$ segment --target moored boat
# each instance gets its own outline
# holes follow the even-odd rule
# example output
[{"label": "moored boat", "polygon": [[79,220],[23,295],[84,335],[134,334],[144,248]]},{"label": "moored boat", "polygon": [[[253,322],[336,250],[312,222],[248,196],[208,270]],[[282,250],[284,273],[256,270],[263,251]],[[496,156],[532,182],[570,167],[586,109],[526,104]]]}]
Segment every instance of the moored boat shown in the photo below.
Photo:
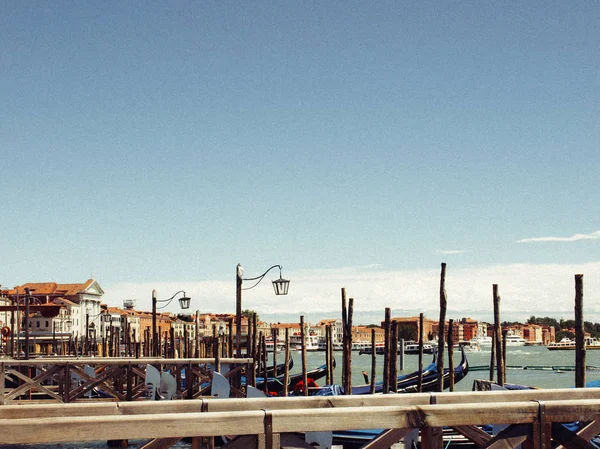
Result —
[{"label": "moored boat", "polygon": [[[558,342],[553,342],[545,347],[549,350],[576,350],[576,341],[565,337]],[[585,349],[590,350],[600,349],[600,342],[597,338],[593,337],[587,337],[584,339]]]}]

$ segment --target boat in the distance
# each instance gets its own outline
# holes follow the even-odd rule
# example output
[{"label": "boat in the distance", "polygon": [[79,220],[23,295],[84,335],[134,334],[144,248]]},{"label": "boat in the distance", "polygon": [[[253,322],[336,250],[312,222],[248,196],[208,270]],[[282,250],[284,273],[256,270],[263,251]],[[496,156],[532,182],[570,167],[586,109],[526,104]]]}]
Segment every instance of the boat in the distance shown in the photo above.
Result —
[{"label": "boat in the distance", "polygon": [[508,332],[505,339],[507,347],[512,346],[524,346],[527,344],[527,340],[526,340],[519,335],[518,335],[513,332]]},{"label": "boat in the distance", "polygon": [[[559,342],[552,342],[545,347],[549,350],[576,350],[576,344],[575,340],[572,340],[567,337],[563,337]],[[600,349],[600,342],[597,338],[593,337],[585,337],[584,341],[586,350],[591,350]]]},{"label": "boat in the distance", "polygon": [[469,341],[470,344],[475,345],[476,345],[481,348],[486,347],[491,347],[492,345],[492,337],[486,335],[480,334]]},{"label": "boat in the distance", "polygon": [[[409,343],[404,346],[404,354],[419,354],[419,344],[417,343]],[[423,343],[423,353],[426,354],[433,354],[436,348],[431,344],[427,343]]]}]

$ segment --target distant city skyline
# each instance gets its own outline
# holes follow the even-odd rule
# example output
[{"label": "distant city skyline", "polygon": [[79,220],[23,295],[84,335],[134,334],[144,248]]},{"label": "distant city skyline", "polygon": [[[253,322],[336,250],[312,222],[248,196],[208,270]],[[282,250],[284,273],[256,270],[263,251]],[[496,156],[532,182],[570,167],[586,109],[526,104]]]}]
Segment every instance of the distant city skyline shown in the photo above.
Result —
[{"label": "distant city skyline", "polygon": [[105,300],[112,307],[134,297],[141,308],[149,309],[152,288],[167,297],[183,287],[192,297],[192,309],[228,313],[235,311],[235,265],[240,262],[252,277],[277,263],[291,283],[288,297],[274,297],[267,280],[243,294],[243,305],[267,317],[339,313],[341,287],[354,297],[357,321],[369,321],[388,308],[437,318],[440,262],[447,263],[448,316],[491,319],[491,284],[500,284],[502,320],[525,319],[531,315],[569,319],[573,314],[574,274],[584,273],[584,317],[600,323],[600,150],[599,3],[531,0],[525,3],[425,3],[336,1],[328,2],[225,2],[214,3],[1,2],[0,103],[0,153],[3,162],[0,284],[7,288],[27,282],[81,282],[93,276],[105,290]]}]

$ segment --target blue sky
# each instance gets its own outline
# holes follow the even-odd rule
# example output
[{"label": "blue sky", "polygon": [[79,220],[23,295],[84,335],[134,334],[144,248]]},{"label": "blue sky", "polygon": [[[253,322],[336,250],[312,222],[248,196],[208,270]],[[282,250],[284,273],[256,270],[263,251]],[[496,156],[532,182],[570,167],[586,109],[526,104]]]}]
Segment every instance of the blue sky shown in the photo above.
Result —
[{"label": "blue sky", "polygon": [[279,263],[292,281],[288,298],[274,298],[266,282],[244,294],[244,304],[273,319],[312,312],[339,313],[339,288],[346,287],[364,317],[383,317],[384,306],[398,313],[423,311],[436,317],[440,262],[448,263],[448,307],[459,316],[491,317],[491,283],[500,284],[505,318],[545,314],[571,317],[573,304],[573,273],[584,273],[586,318],[600,320],[600,200],[598,191],[600,98],[598,2],[529,1],[525,2],[151,2],[1,2],[0,7],[0,129],[2,212],[0,283],[6,287],[32,281],[82,282],[92,274],[106,291],[105,301],[118,306],[124,298],[136,298],[139,308],[149,308],[152,287],[167,296],[185,286],[200,311],[233,312],[235,265],[242,262],[249,277]]}]

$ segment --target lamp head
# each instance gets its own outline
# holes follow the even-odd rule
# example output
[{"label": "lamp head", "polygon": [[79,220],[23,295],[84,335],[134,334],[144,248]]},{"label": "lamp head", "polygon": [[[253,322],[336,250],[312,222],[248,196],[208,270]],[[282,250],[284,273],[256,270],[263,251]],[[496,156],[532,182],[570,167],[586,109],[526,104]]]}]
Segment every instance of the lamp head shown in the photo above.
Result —
[{"label": "lamp head", "polygon": [[287,295],[290,281],[282,278],[280,273],[280,278],[276,280],[272,281],[274,289],[274,291],[276,295]]},{"label": "lamp head", "polygon": [[185,293],[186,292],[183,292],[183,295],[180,299],[179,297],[179,301],[181,309],[187,309],[191,306],[190,305],[191,298],[186,296]]}]

